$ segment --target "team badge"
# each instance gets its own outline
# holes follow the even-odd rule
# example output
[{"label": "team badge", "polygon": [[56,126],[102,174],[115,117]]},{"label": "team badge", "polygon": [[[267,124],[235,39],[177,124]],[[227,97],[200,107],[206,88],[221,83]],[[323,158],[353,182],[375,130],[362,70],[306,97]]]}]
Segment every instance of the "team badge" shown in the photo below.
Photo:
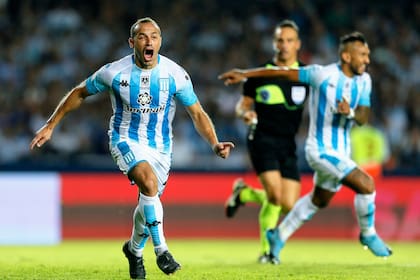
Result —
[{"label": "team badge", "polygon": [[306,88],[303,86],[292,86],[291,91],[291,97],[293,101],[296,105],[299,105],[303,103],[305,99],[306,95]]},{"label": "team badge", "polygon": [[149,78],[148,76],[144,76],[142,77],[141,78],[141,87],[145,87],[149,86]]}]

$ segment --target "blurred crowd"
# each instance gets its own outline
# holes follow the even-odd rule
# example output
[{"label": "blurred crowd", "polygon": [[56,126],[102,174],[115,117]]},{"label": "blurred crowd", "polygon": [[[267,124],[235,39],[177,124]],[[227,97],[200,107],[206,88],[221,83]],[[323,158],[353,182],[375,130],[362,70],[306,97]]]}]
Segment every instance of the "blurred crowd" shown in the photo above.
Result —
[{"label": "blurred crowd", "polygon": [[[86,1],[78,0],[0,0],[0,170],[11,169],[77,169],[116,168],[108,153],[108,140],[106,132],[111,111],[109,97],[105,94],[88,98],[79,110],[68,115],[57,128],[49,144],[40,150],[30,151],[28,147],[35,131],[41,127],[64,94],[102,65],[131,53],[127,41],[131,24],[139,17],[150,16],[161,25],[163,40],[162,53],[185,67],[190,74],[197,94],[211,117],[222,140],[234,141],[237,147],[228,161],[216,158],[206,143],[199,138],[182,106],[178,106],[178,111],[174,124],[174,151],[173,168],[180,169],[226,170],[250,168],[245,142],[246,126],[234,116],[234,106],[241,93],[241,85],[226,87],[217,78],[218,74],[234,67],[256,67],[272,57],[272,33],[276,23],[285,18],[294,19],[301,29],[302,49],[299,57],[305,63],[327,64],[338,61],[337,44],[340,35],[357,29],[366,35],[371,49],[371,63],[369,70],[373,80],[373,111],[372,124],[383,131],[389,143],[390,156],[385,165],[386,170],[419,173],[420,169],[420,75],[420,1],[370,1],[292,0],[288,1],[260,0],[225,1],[219,0],[185,0],[121,1],[101,0]],[[302,159],[307,125],[307,116],[298,135],[299,153]],[[303,159],[300,164],[303,170],[307,167]]]}]

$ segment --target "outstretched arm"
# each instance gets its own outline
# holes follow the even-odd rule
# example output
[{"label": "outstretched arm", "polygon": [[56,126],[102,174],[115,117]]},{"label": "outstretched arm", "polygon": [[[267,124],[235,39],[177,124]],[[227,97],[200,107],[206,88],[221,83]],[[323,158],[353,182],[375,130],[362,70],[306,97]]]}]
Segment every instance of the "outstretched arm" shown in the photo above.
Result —
[{"label": "outstretched arm", "polygon": [[53,131],[56,126],[65,115],[67,113],[79,107],[84,99],[84,98],[88,96],[88,93],[84,82],[74,88],[68,93],[64,96],[57,106],[53,113],[47,121],[45,125],[39,129],[30,144],[30,149],[33,149],[35,146],[40,147],[50,139],[52,135]]},{"label": "outstretched arm", "polygon": [[285,67],[274,67],[272,68],[262,68],[240,69],[233,69],[226,72],[218,76],[219,79],[224,80],[225,85],[229,85],[238,83],[242,81],[246,81],[247,78],[260,77],[278,77],[293,81],[298,81],[298,73],[299,73],[297,69],[292,69]]},{"label": "outstretched arm", "polygon": [[231,142],[219,142],[215,131],[213,123],[208,115],[203,109],[200,103],[197,100],[197,102],[186,108],[194,124],[195,128],[200,135],[204,139],[209,143],[213,150],[219,157],[224,158],[228,157],[232,148],[234,148],[234,144]]}]

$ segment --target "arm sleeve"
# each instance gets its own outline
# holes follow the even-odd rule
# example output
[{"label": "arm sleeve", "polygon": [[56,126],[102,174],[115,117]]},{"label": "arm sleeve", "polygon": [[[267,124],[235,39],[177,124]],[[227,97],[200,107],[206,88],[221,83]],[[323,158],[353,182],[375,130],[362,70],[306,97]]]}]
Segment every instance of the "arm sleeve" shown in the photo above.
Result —
[{"label": "arm sleeve", "polygon": [[302,67],[299,68],[299,75],[298,77],[300,82],[302,82],[308,84],[312,86],[315,86],[317,80],[319,80],[319,76],[321,75],[322,71],[319,71],[323,68],[321,67],[323,66],[314,64],[315,65],[309,65]]},{"label": "arm sleeve", "polygon": [[359,106],[363,106],[370,107],[371,103],[370,96],[371,98],[372,84],[372,83],[370,75],[366,74],[365,74],[362,86],[361,96],[358,103]]},{"label": "arm sleeve", "polygon": [[187,72],[181,67],[180,66],[181,70],[180,73],[175,76],[176,86],[177,84],[177,89],[176,98],[185,106],[190,106],[197,102],[198,100],[197,96],[194,91],[191,79]]},{"label": "arm sleeve", "polygon": [[109,88],[108,84],[105,82],[105,78],[106,70],[107,69],[109,65],[105,65],[98,70],[93,74],[86,79],[86,87],[90,95],[91,94],[92,95],[108,90]]}]

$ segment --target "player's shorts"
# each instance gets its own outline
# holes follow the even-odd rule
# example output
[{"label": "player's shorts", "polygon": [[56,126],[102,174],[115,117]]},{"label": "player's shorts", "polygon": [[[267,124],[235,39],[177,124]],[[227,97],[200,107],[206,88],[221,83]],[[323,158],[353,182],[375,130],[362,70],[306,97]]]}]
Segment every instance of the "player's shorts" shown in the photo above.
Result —
[{"label": "player's shorts", "polygon": [[307,145],[305,149],[306,159],[311,168],[314,170],[314,182],[315,186],[319,187],[332,192],[336,192],[340,190],[342,186],[340,181],[347,176],[353,169],[357,167],[356,163],[348,156],[331,149],[325,151],[321,154],[316,148]]},{"label": "player's shorts", "polygon": [[258,134],[252,141],[248,140],[248,150],[252,164],[257,174],[267,171],[276,170],[280,171],[282,177],[295,180],[300,181],[300,175],[298,167],[296,152],[296,145],[294,137],[286,137],[282,138],[276,137],[269,137]]},{"label": "player's shorts", "polygon": [[127,175],[131,169],[135,167],[138,163],[144,161],[148,162],[151,166],[158,180],[158,191],[160,196],[163,192],[168,179],[171,162],[171,155],[169,154],[162,153],[146,145],[138,143],[134,141],[123,141],[114,145],[110,145],[110,151],[113,159],[116,163],[119,168],[123,173]]}]

